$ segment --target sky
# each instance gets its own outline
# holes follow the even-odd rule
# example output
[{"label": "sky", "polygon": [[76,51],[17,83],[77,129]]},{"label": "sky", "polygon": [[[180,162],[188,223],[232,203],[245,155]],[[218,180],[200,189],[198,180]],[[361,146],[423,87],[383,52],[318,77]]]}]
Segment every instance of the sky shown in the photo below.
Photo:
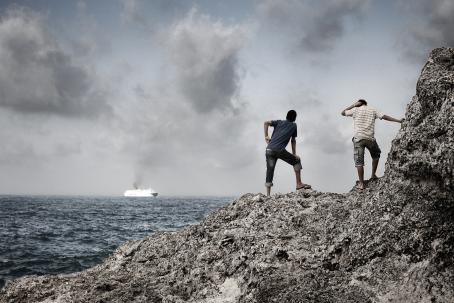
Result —
[{"label": "sky", "polygon": [[[154,189],[162,195],[239,195],[249,192],[263,192],[266,166],[263,121],[284,119],[288,110],[296,109],[298,126],[297,153],[301,156],[303,181],[322,191],[346,192],[354,185],[356,178],[352,149],[353,120],[340,116],[341,110],[362,97],[371,106],[390,116],[401,118],[415,91],[417,79],[431,48],[454,45],[454,0],[383,0],[235,0],[227,1],[205,0],[110,0],[88,1],[33,0],[11,1],[0,0],[0,190],[0,194],[78,195],[120,195],[135,182]],[[401,125],[378,120],[376,124],[376,138],[383,152],[377,173],[382,176],[388,150]],[[295,189],[293,168],[279,161],[275,173],[273,192],[287,192]],[[370,174],[370,156],[366,155],[366,174]]]}]

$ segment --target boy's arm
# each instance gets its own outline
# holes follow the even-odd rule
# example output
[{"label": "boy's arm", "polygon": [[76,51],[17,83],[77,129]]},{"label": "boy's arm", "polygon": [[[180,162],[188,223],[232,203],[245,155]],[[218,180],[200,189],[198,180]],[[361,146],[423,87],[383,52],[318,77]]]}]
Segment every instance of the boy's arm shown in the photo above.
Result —
[{"label": "boy's arm", "polygon": [[362,105],[362,103],[358,101],[354,103],[348,107],[344,109],[341,113],[342,116],[346,116],[346,111],[353,109],[354,107],[358,107]]},{"label": "boy's arm", "polygon": [[268,144],[270,140],[268,133],[268,129],[270,125],[271,127],[271,121],[265,121],[264,124],[264,130],[265,140],[266,144]]},{"label": "boy's arm", "polygon": [[294,136],[293,138],[292,136],[291,141],[292,154],[296,156],[296,140]]},{"label": "boy's arm", "polygon": [[402,123],[404,119],[397,119],[387,115],[383,115],[382,118],[382,119],[393,122]]}]

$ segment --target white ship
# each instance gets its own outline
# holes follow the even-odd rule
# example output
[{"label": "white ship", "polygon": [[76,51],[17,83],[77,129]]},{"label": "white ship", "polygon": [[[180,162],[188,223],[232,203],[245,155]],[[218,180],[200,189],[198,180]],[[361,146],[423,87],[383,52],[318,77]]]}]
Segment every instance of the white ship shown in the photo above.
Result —
[{"label": "white ship", "polygon": [[158,196],[158,193],[151,188],[146,189],[134,188],[136,189],[127,190],[124,192],[124,196],[127,197],[154,197]]}]

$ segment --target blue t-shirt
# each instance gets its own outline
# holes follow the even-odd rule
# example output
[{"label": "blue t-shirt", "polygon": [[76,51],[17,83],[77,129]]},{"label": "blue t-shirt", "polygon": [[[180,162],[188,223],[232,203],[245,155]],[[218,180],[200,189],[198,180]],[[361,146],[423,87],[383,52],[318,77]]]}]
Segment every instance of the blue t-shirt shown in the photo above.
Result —
[{"label": "blue t-shirt", "polygon": [[296,123],[285,120],[271,120],[271,125],[274,129],[271,139],[267,147],[267,149],[278,151],[285,149],[291,137],[297,137],[297,127]]}]

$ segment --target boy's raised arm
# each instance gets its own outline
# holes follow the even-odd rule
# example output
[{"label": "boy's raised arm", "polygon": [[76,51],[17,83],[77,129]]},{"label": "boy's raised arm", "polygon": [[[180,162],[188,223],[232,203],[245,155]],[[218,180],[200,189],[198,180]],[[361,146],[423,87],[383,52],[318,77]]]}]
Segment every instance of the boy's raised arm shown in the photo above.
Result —
[{"label": "boy's raised arm", "polygon": [[342,116],[346,116],[346,113],[345,112],[352,109],[352,108],[361,106],[362,104],[362,103],[358,101],[354,103],[348,107],[344,109],[341,113]]}]

